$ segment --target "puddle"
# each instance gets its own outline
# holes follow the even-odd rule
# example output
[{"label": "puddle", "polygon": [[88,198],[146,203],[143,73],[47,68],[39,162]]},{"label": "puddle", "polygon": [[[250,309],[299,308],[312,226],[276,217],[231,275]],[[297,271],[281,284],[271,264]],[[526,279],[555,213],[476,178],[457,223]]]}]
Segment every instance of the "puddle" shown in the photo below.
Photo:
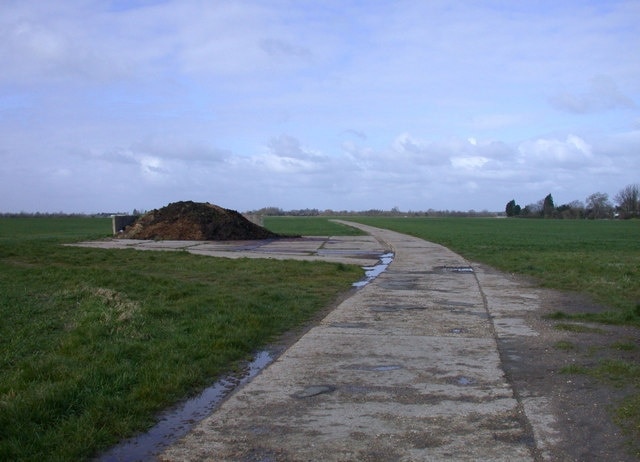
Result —
[{"label": "puddle", "polygon": [[454,328],[450,330],[451,333],[458,334],[466,333],[468,332],[467,329],[461,328]]},{"label": "puddle", "polygon": [[302,399],[311,397],[323,394],[331,393],[335,391],[337,387],[330,385],[312,385],[297,393],[293,395],[295,398]]},{"label": "puddle", "polygon": [[375,258],[380,256],[379,252],[368,250],[340,249],[325,249],[321,248],[316,251],[317,256],[341,256],[354,257]]},{"label": "puddle", "polygon": [[394,253],[391,252],[380,255],[380,259],[378,264],[373,266],[367,267],[362,267],[365,271],[365,277],[363,280],[353,283],[352,285],[359,288],[366,285],[372,281],[378,276],[383,273],[392,262],[394,257]]},{"label": "puddle", "polygon": [[476,380],[472,378],[464,376],[457,376],[449,379],[447,381],[456,385],[463,386],[467,386],[476,384]]},{"label": "puddle", "polygon": [[371,369],[374,371],[392,371],[402,369],[403,367],[399,365],[379,365],[381,366],[376,366]]},{"label": "puddle", "polygon": [[219,380],[213,385],[204,390],[201,394],[183,403],[176,408],[162,413],[159,422],[147,432],[123,441],[94,460],[101,462],[133,462],[156,461],[158,454],[186,434],[200,421],[209,415],[233,389],[248,382],[275,359],[274,355],[267,351],[260,351],[247,366],[245,374],[239,377],[226,377]]},{"label": "puddle", "polygon": [[474,271],[472,267],[468,266],[440,266],[442,267],[437,267],[436,270],[438,270],[442,272],[465,273],[473,273]]}]

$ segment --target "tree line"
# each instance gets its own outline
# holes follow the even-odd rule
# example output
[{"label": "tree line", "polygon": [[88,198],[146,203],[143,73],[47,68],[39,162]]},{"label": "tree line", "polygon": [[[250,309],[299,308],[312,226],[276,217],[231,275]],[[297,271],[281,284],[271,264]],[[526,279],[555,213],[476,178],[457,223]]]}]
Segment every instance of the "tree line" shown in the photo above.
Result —
[{"label": "tree line", "polygon": [[548,194],[545,198],[535,203],[522,207],[513,199],[506,204],[505,211],[507,217],[576,219],[584,218],[593,219],[619,218],[624,219],[640,217],[640,184],[631,184],[620,190],[614,197],[614,202],[611,202],[607,193],[596,192],[588,196],[584,202],[577,200],[559,206],[555,205],[552,195]]},{"label": "tree line", "polygon": [[402,211],[398,207],[394,207],[388,210],[380,209],[371,209],[358,211],[352,210],[342,210],[326,209],[322,210],[314,208],[310,209],[301,209],[286,210],[271,206],[245,212],[250,215],[267,216],[313,216],[332,217],[336,216],[347,217],[365,216],[388,217],[496,217],[504,214],[499,212],[484,210],[480,211],[472,210],[465,211],[429,209],[425,211]]}]

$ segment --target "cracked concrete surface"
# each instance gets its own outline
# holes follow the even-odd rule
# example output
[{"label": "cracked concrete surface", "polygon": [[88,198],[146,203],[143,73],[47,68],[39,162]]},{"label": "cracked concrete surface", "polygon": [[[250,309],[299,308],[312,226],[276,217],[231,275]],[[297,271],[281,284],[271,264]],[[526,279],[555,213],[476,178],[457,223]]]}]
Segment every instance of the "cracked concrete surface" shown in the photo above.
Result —
[{"label": "cracked concrete surface", "polygon": [[[188,435],[161,455],[161,460],[264,460],[464,460],[535,460],[540,452],[535,440],[553,436],[554,418],[547,413],[535,419],[529,418],[505,376],[497,344],[497,335],[532,335],[512,312],[513,304],[503,304],[493,313],[475,271],[451,271],[450,268],[474,268],[465,259],[441,246],[390,231],[356,225],[396,252],[394,260],[385,273],[347,299],[251,382],[228,398],[216,412],[202,422]],[[526,300],[518,300],[517,310],[527,310]],[[532,423],[544,428],[535,433]]]}]

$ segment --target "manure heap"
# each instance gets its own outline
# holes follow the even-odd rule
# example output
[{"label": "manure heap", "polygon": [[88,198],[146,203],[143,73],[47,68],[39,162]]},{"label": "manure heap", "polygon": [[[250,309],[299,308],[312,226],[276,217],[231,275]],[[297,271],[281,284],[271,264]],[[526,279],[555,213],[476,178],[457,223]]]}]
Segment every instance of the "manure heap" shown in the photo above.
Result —
[{"label": "manure heap", "polygon": [[198,203],[191,201],[183,201],[170,204],[162,208],[153,210],[143,215],[131,225],[126,227],[120,237],[128,239],[179,240],[248,240],[276,238],[281,236],[269,231],[264,228],[249,221],[237,211],[226,209],[210,203]]}]

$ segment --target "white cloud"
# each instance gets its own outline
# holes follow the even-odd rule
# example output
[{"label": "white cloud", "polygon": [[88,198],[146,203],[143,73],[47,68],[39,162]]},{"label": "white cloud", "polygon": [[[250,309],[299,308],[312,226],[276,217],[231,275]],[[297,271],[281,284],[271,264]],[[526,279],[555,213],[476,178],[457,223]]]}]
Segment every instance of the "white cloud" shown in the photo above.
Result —
[{"label": "white cloud", "polygon": [[265,166],[267,172],[270,171],[294,174],[319,172],[325,169],[328,158],[318,151],[303,147],[298,139],[292,136],[286,135],[281,135],[273,138],[268,142],[265,153],[261,155],[256,155],[252,157],[254,163]]},{"label": "white cloud", "polygon": [[546,139],[542,138],[522,143],[519,147],[519,152],[521,156],[521,162],[524,162],[534,167],[543,167],[546,165],[552,168],[557,166],[568,167],[589,165],[594,161],[591,146],[578,136],[572,135],[568,135],[565,141],[554,139]]},{"label": "white cloud", "polygon": [[155,157],[149,156],[143,156],[140,160],[141,171],[142,171],[144,177],[150,179],[155,180],[169,173],[169,171],[163,166],[163,162],[159,159]]},{"label": "white cloud", "polygon": [[569,112],[581,114],[611,110],[616,109],[630,109],[636,106],[633,100],[621,92],[614,80],[608,76],[600,75],[591,79],[587,88],[584,92],[578,93],[570,91],[563,91],[553,96],[550,100],[551,104],[558,109]]},{"label": "white cloud", "polygon": [[467,157],[455,157],[451,158],[451,163],[454,168],[460,168],[470,170],[475,170],[480,168],[486,164],[489,160],[486,158],[479,156],[469,156]]},{"label": "white cloud", "polygon": [[[535,201],[550,192],[569,195],[565,202],[601,190],[613,195],[623,185],[638,181],[640,66],[636,56],[640,43],[638,2],[559,2],[542,5],[525,2],[397,2],[355,2],[233,1],[205,2],[185,0],[124,2],[24,0],[4,3],[0,24],[0,151],[6,169],[0,170],[0,211],[22,209],[84,210],[150,208],[178,198],[207,200],[241,210],[270,204],[287,208],[321,207],[362,209],[398,206],[402,208],[502,209],[505,201],[525,190]],[[109,184],[109,177],[119,177],[118,185]]]}]

